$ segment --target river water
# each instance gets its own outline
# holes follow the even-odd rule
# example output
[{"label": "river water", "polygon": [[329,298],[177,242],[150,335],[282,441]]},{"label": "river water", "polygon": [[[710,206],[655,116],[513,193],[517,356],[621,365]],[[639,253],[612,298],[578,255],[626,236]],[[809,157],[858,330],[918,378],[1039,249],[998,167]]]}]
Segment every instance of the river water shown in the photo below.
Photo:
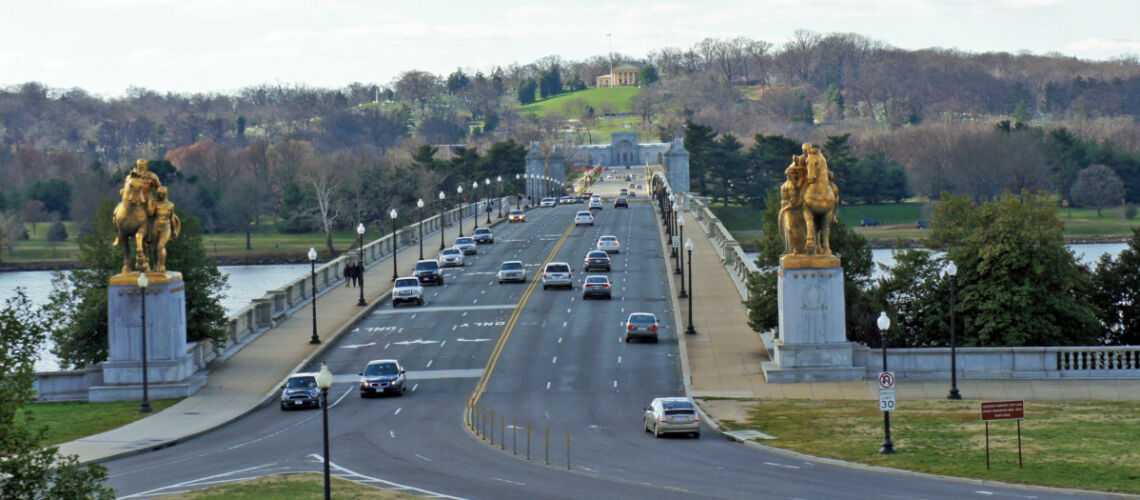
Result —
[{"label": "river water", "polygon": [[[311,270],[309,264],[282,264],[280,265],[234,266],[219,266],[219,270],[228,277],[230,287],[221,302],[228,315],[237,311],[249,304],[252,299],[261,297],[269,290],[278,288],[300,277]],[[0,307],[4,305],[4,301],[14,296],[17,287],[22,287],[32,304],[39,306],[46,304],[51,291],[51,271],[20,271],[0,273]],[[40,357],[36,364],[36,371],[49,371],[59,369],[57,359],[49,352],[50,346],[45,345],[40,351]]]}]

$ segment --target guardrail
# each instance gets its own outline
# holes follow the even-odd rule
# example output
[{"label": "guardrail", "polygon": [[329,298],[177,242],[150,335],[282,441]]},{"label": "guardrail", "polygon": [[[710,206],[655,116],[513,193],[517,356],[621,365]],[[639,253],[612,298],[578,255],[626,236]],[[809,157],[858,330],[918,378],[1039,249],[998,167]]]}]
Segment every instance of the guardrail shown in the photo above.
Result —
[{"label": "guardrail", "polygon": [[[1131,379],[1140,378],[1140,346],[1103,346],[1081,347],[977,347],[958,348],[956,354],[957,369],[960,378],[969,379],[1094,379],[1116,378]],[[923,379],[947,379],[950,374],[950,348],[887,348],[888,365],[898,378]],[[867,377],[875,377],[882,370],[881,351],[860,345],[856,347],[853,355],[855,366],[865,366]]]}]

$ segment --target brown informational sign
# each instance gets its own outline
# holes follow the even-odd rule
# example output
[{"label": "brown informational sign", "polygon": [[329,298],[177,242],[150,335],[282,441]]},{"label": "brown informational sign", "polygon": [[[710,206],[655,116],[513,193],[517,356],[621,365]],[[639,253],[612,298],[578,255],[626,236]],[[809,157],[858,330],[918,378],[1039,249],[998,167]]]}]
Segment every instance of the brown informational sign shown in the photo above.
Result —
[{"label": "brown informational sign", "polygon": [[1003,401],[1001,402],[985,402],[981,403],[981,413],[983,421],[1017,419],[1024,419],[1024,401]]},{"label": "brown informational sign", "polygon": [[1024,418],[1024,401],[1003,401],[999,402],[985,402],[981,403],[981,411],[982,419],[985,423],[986,441],[986,461],[987,471],[990,467],[989,438],[989,422],[993,420],[1007,420],[1012,419],[1016,421],[1017,425],[1018,454],[1019,468],[1022,466],[1022,454],[1020,421]]}]

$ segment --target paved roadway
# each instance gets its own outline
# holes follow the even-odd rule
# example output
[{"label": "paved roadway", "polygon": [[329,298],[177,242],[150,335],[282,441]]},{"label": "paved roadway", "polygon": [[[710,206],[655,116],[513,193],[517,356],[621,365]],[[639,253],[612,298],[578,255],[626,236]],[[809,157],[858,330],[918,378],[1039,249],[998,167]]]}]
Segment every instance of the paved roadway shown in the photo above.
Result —
[{"label": "paved roadway", "polygon": [[[499,224],[494,245],[482,245],[464,268],[445,271],[446,285],[428,288],[424,307],[380,305],[322,357],[336,376],[329,413],[333,472],[340,477],[429,497],[490,498],[987,498],[1049,498],[1053,494],[849,468],[773,454],[719,438],[707,430],[696,440],[683,437],[656,439],[641,429],[641,409],[654,396],[683,394],[675,324],[665,280],[668,275],[649,202],[639,202],[626,210],[607,207],[597,214],[595,227],[572,227],[572,217],[584,204],[529,211],[526,224]],[[147,498],[237,479],[277,473],[321,470],[322,437],[320,411],[281,411],[274,402],[229,425],[174,447],[108,462],[111,486],[123,497]],[[624,246],[608,275],[615,285],[614,300],[581,300],[581,259],[603,233],[617,235]],[[409,391],[402,397],[360,399],[355,375],[369,359],[398,358],[408,371]],[[622,320],[632,311],[652,311],[662,322],[660,343],[622,343]],[[495,412],[494,447],[463,426],[465,403],[476,392],[480,406]],[[544,290],[535,280],[547,260],[568,261],[575,270],[574,290]],[[500,262],[516,259],[526,262],[530,281],[525,284],[496,284],[494,274]],[[594,188],[615,190],[629,184],[607,181]],[[526,424],[531,426],[530,461],[526,459]],[[517,449],[510,425],[518,425]],[[503,447],[501,422],[505,423],[507,440]],[[550,429],[549,466],[545,436]],[[570,437],[569,468],[567,462],[567,433]]]}]

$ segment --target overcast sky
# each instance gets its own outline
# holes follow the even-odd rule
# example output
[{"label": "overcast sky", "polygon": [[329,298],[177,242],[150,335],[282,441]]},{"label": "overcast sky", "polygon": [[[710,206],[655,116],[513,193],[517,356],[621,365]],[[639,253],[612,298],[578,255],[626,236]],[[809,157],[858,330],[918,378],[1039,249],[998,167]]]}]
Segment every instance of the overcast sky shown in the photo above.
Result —
[{"label": "overcast sky", "polygon": [[781,46],[795,30],[857,33],[901,49],[954,48],[967,52],[1058,53],[1096,61],[1140,53],[1140,0],[703,0],[697,1],[579,0],[547,6],[544,1],[310,0],[5,0],[0,10],[0,87],[36,80],[53,88],[79,87],[106,97],[120,97],[130,85],[159,91],[232,93],[241,88],[264,83],[334,88],[354,82],[389,84],[401,72],[416,68],[445,76],[459,67],[487,71],[497,65],[524,64],[550,54],[577,61],[612,50],[641,59],[651,50],[669,46],[687,48],[707,37],[749,37]]}]

